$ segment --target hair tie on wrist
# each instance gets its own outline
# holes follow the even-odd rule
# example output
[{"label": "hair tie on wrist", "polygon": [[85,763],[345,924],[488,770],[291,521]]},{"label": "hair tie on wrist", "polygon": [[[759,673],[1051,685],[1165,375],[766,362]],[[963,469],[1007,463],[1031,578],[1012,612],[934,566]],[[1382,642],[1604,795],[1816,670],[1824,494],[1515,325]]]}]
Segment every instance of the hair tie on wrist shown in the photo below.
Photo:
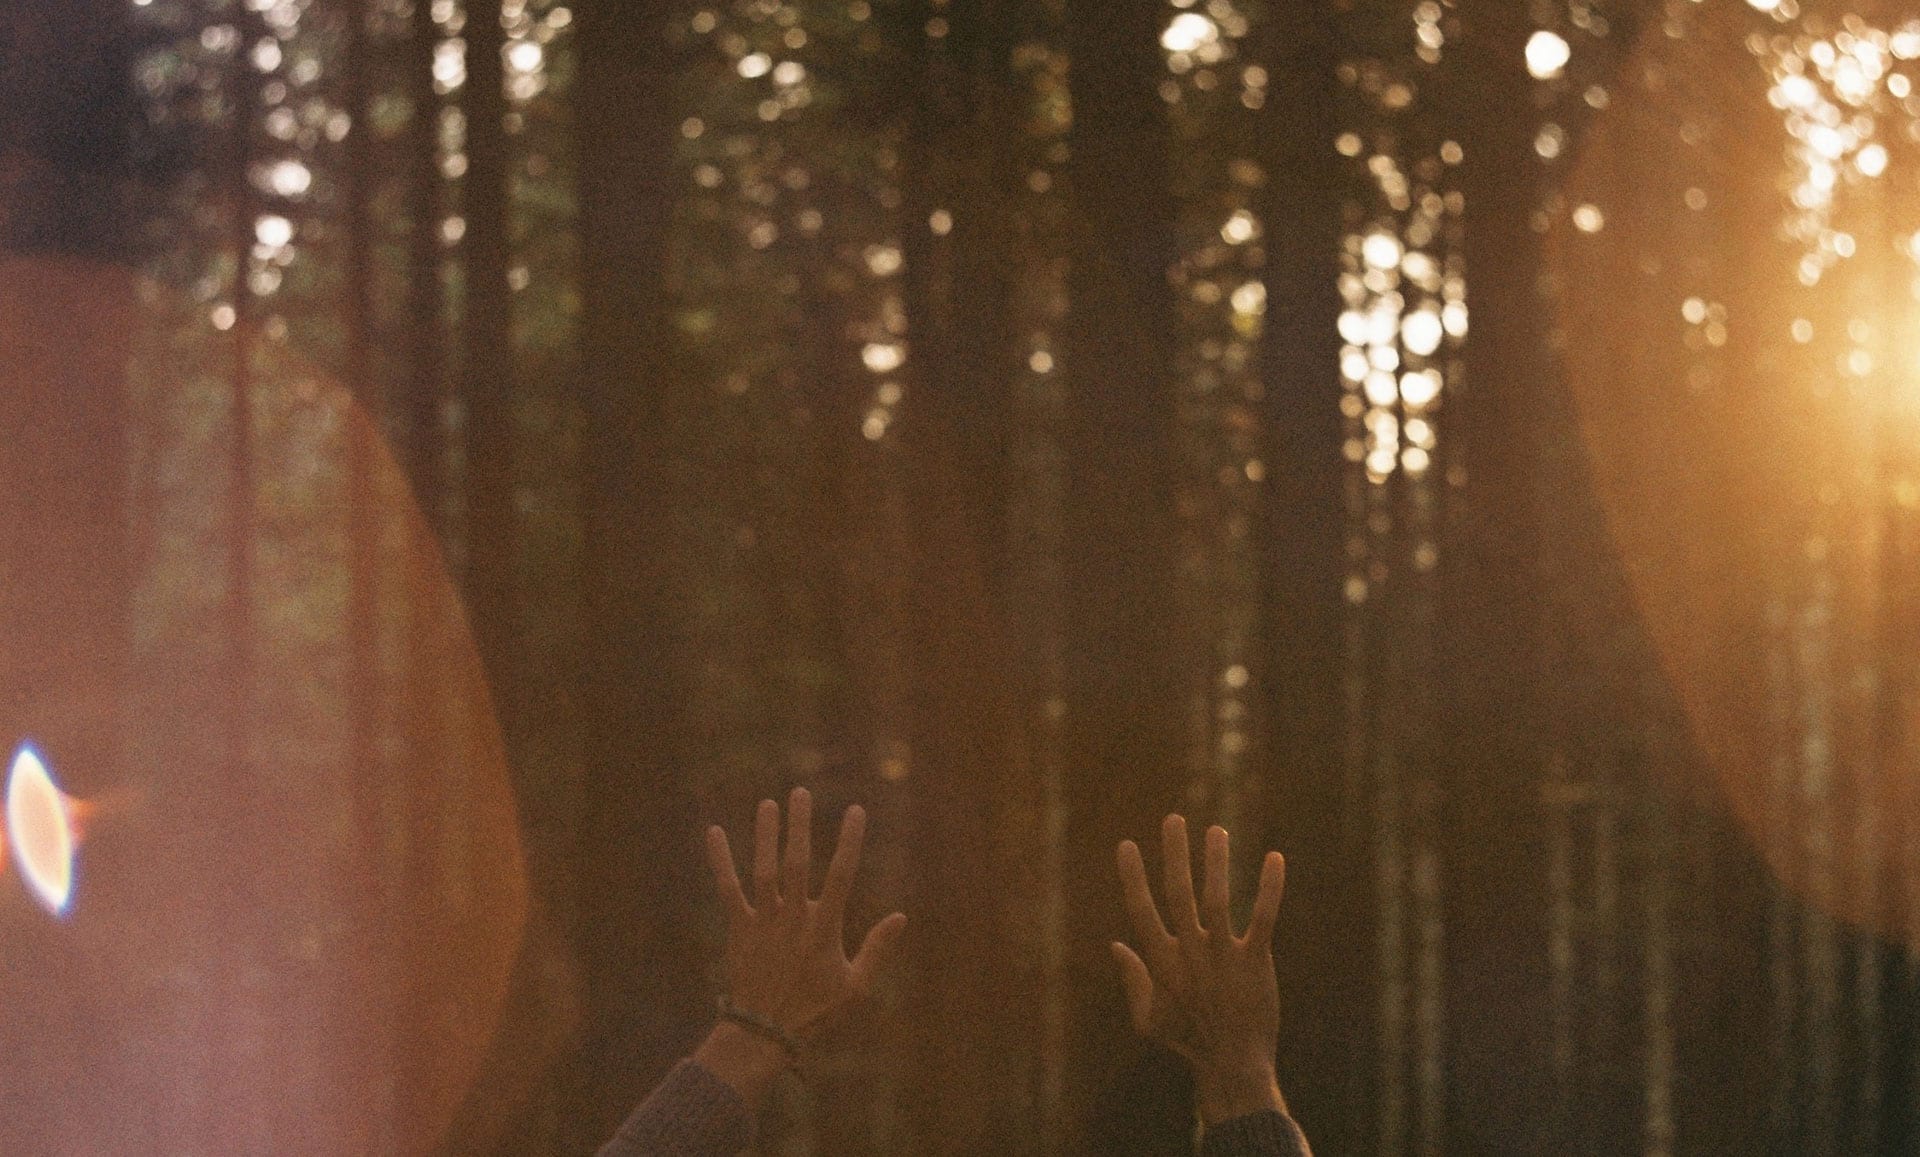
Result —
[{"label": "hair tie on wrist", "polygon": [[765,1017],[735,1004],[723,993],[717,1000],[718,1015],[723,1019],[781,1046],[791,1060],[798,1060],[801,1049],[801,1042],[796,1036],[780,1025]]}]

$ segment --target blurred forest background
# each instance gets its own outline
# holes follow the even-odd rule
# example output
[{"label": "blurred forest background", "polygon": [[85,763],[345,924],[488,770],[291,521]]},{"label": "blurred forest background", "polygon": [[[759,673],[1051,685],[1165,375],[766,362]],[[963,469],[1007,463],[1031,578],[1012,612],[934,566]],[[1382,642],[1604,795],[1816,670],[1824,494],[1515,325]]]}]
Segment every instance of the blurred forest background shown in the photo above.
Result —
[{"label": "blurred forest background", "polygon": [[[16,0],[0,11],[0,487],[7,726],[47,735],[76,795],[176,799],[178,823],[220,829],[190,950],[75,951],[106,920],[175,922],[114,892],[161,873],[103,813],[71,927],[0,921],[0,1058],[36,1055],[0,1125],[6,1151],[589,1153],[707,1025],[720,930],[696,835],[796,783],[875,813],[860,903],[913,916],[902,966],[777,1097],[761,1151],[786,1154],[1178,1153],[1192,1137],[1181,1066],[1131,1040],[1104,942],[1122,933],[1110,849],[1174,809],[1232,828],[1242,876],[1268,845],[1287,851],[1282,1082],[1318,1151],[1358,1154],[1918,1152],[1911,759],[1920,491],[1903,435],[1917,173],[1911,76],[1920,36],[1898,13],[1817,0]],[[95,690],[51,723],[21,705],[67,683]],[[157,733],[198,761],[180,778],[139,763]],[[84,1007],[43,991],[112,974]],[[197,705],[140,707],[161,684]]]}]

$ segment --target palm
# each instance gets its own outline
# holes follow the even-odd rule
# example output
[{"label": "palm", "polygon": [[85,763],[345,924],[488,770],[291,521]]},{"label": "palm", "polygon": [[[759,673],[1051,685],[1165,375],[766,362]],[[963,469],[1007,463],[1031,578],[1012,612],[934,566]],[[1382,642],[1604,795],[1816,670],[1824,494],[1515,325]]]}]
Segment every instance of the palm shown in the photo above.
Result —
[{"label": "palm", "polygon": [[818,899],[811,895],[811,797],[804,789],[796,789],[790,797],[785,851],[780,853],[779,808],[772,800],[762,801],[756,814],[751,903],[742,889],[724,830],[709,828],[707,839],[710,862],[730,919],[725,962],[730,999],[737,1005],[798,1034],[805,1033],[836,1010],[869,992],[875,968],[903,927],[906,918],[897,913],[874,925],[853,958],[845,953],[844,912],[864,841],[865,812],[857,806],[849,808]]},{"label": "palm", "polygon": [[1140,850],[1131,840],[1120,844],[1117,857],[1127,908],[1141,945],[1140,953],[1120,943],[1113,944],[1135,1029],[1185,1056],[1203,1078],[1213,1073],[1254,1071],[1271,1065],[1278,1037],[1278,997],[1270,942],[1284,884],[1284,862],[1277,852],[1268,854],[1245,936],[1234,936],[1228,898],[1228,836],[1217,826],[1206,833],[1204,890],[1196,904],[1185,820],[1171,815],[1163,828],[1164,896],[1174,929],[1170,932],[1153,900]]},{"label": "palm", "polygon": [[[1144,1014],[1133,1008],[1135,1028],[1195,1063],[1224,1050],[1235,1035],[1252,1026],[1274,1023],[1277,1034],[1278,1005],[1271,954],[1243,941],[1217,954],[1210,944],[1200,946],[1213,959],[1188,960],[1177,954],[1160,976],[1141,962],[1148,982],[1129,981],[1130,989],[1146,991]],[[1225,998],[1225,994],[1246,994],[1242,999]]]}]

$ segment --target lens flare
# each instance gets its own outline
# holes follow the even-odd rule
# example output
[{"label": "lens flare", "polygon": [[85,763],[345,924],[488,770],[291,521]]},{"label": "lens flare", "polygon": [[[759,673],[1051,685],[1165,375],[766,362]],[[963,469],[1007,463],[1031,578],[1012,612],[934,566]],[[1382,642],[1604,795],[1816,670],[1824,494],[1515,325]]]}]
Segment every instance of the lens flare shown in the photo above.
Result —
[{"label": "lens flare", "polygon": [[16,753],[9,776],[6,795],[6,830],[14,861],[35,898],[54,916],[65,916],[72,900],[76,838],[73,815],[40,755],[32,747],[23,745]]}]

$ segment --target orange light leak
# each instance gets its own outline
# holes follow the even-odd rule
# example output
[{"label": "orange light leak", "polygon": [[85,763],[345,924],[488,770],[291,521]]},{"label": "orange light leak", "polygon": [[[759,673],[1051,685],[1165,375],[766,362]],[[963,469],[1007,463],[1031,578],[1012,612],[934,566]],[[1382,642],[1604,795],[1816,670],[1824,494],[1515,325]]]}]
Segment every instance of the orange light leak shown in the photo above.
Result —
[{"label": "orange light leak", "polygon": [[75,819],[67,798],[60,792],[42,758],[31,745],[22,745],[14,757],[6,790],[6,828],[13,859],[34,897],[55,917],[66,917],[72,903],[77,835]]}]

